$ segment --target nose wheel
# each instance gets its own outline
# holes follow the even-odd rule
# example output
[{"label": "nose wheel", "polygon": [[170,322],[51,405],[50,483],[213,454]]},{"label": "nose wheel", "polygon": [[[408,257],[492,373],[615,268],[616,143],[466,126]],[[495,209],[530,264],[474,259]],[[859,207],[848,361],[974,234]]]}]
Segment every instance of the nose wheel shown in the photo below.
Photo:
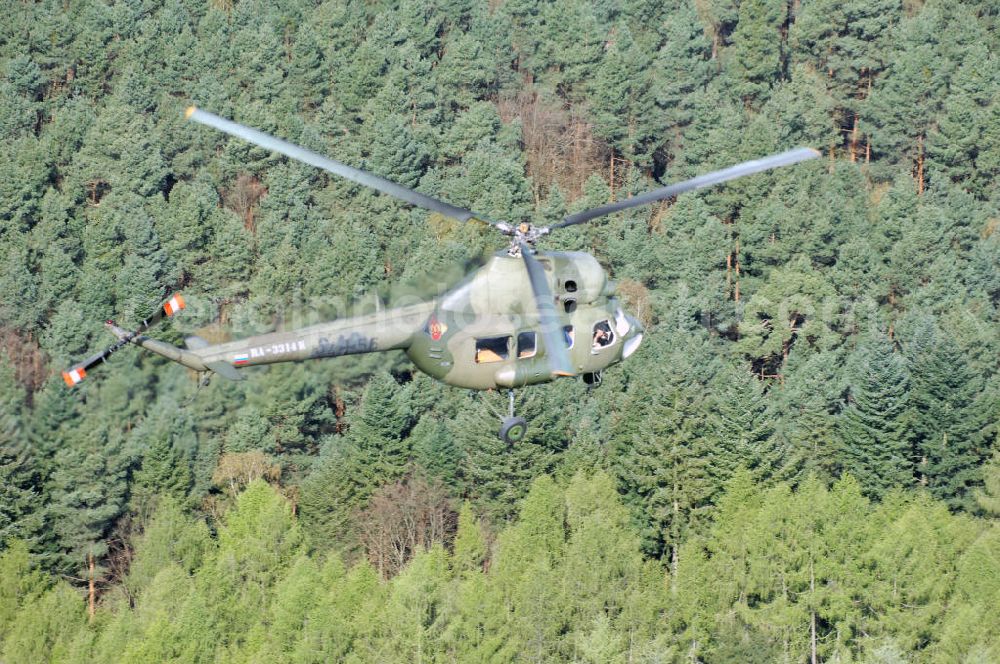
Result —
[{"label": "nose wheel", "polygon": [[509,404],[508,413],[507,417],[503,419],[499,434],[499,438],[510,445],[520,442],[524,439],[527,431],[527,422],[524,417],[515,416],[514,411],[514,390],[508,390]]},{"label": "nose wheel", "polygon": [[509,445],[517,443],[524,439],[527,429],[527,421],[522,417],[510,417],[504,419],[499,432],[499,437]]}]

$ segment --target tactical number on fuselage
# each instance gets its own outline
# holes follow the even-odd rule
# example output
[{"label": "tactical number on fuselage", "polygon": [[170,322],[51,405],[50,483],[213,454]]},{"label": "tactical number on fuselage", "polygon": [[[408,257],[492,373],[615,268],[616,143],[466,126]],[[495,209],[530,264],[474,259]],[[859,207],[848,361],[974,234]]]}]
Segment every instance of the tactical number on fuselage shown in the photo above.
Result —
[{"label": "tactical number on fuselage", "polygon": [[304,339],[296,341],[272,344],[271,346],[266,346],[251,348],[249,349],[251,358],[262,358],[305,350],[306,346]]}]

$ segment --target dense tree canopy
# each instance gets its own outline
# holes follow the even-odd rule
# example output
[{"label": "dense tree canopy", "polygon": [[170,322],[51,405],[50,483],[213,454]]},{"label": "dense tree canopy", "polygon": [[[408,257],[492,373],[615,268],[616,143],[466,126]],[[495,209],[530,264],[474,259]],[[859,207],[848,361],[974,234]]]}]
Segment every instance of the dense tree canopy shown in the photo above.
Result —
[{"label": "dense tree canopy", "polygon": [[[318,0],[46,0],[9,4],[0,28],[0,655],[4,661],[993,661],[999,659],[1000,371],[1000,20],[994,2],[806,0],[610,1]],[[332,318],[448,287],[498,245],[481,229],[428,214],[182,120],[190,102],[498,219],[543,221],[797,144],[821,149],[822,159],[603,219],[547,238],[547,247],[591,251],[617,281],[619,297],[649,330],[641,350],[592,388],[568,379],[517,393],[518,409],[533,423],[524,442],[509,448],[494,437],[503,395],[467,394],[420,376],[399,353],[248,370],[248,381],[199,386],[196,375],[133,348],[121,351],[70,392],[58,371],[106,343],[101,321],[138,322],[168,293],[182,288],[192,306],[157,332],[173,343],[192,333],[214,341]]]}]

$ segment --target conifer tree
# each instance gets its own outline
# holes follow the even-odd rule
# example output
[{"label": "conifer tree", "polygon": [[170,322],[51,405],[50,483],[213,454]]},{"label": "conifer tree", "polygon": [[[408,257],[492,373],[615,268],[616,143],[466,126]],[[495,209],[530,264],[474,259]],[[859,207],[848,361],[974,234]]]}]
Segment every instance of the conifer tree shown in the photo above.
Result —
[{"label": "conifer tree", "polygon": [[[626,503],[635,510],[635,518],[639,521],[644,550],[655,555],[670,550],[672,560],[691,527],[703,520],[714,496],[723,483],[725,452],[717,446],[706,423],[707,415],[703,404],[704,352],[689,338],[667,354],[675,370],[668,377],[654,369],[637,378],[621,408],[621,419],[612,432],[612,467]],[[658,346],[665,341],[654,338],[647,342]]]},{"label": "conifer tree", "polygon": [[907,487],[912,484],[914,472],[910,429],[912,414],[910,402],[910,378],[903,358],[894,351],[892,344],[884,335],[874,335],[856,350],[850,360],[850,392],[848,404],[840,417],[840,467],[858,480],[868,496],[881,499],[892,487]]},{"label": "conifer tree", "polygon": [[24,391],[16,381],[12,366],[0,354],[0,549],[13,539],[29,540],[37,536],[42,525],[42,512],[37,487],[41,473],[32,454],[24,414]]},{"label": "conifer tree", "polygon": [[594,75],[591,92],[588,96],[593,100],[593,114],[596,132],[626,158],[645,166],[650,164],[651,143],[660,139],[663,132],[659,114],[655,112],[655,101],[652,93],[650,75],[650,58],[635,41],[628,27],[624,24],[615,25],[613,33],[609,38],[604,56]]},{"label": "conifer tree", "polygon": [[452,487],[457,484],[459,468],[462,460],[462,451],[450,434],[445,424],[429,415],[421,418],[409,436],[412,446],[414,462],[424,469],[429,477],[437,479],[446,487]]},{"label": "conifer tree", "polygon": [[470,501],[464,501],[459,512],[457,531],[455,536],[452,560],[452,568],[457,575],[467,574],[479,571],[486,558],[487,552],[481,529],[481,524],[474,514]]},{"label": "conifer tree", "polygon": [[176,411],[168,406],[163,413],[168,415],[145,420],[131,437],[131,444],[137,446],[142,459],[140,467],[132,474],[130,500],[143,519],[159,498],[168,497],[180,502],[186,500],[192,484],[190,456],[196,445],[192,422],[176,416]]},{"label": "conifer tree", "polygon": [[779,32],[787,18],[787,4],[780,0],[753,0],[739,4],[739,19],[733,32],[731,56],[733,60],[730,69],[736,91],[745,102],[758,104],[766,99],[774,82],[782,77],[786,45]]},{"label": "conifer tree", "polygon": [[1000,451],[996,451],[989,461],[982,468],[984,484],[983,488],[975,492],[975,498],[981,510],[993,517],[1000,517]]},{"label": "conifer tree", "polygon": [[924,318],[918,325],[905,349],[911,382],[910,400],[914,413],[912,428],[917,459],[916,470],[920,483],[928,487],[932,495],[947,502],[953,508],[973,506],[971,490],[980,480],[979,468],[985,458],[985,441],[981,437],[985,424],[981,402],[982,382],[967,366],[960,350],[954,340],[943,333],[931,318]]},{"label": "conifer tree", "polygon": [[839,471],[839,434],[837,417],[842,405],[843,384],[839,376],[838,354],[830,352],[816,354],[800,364],[793,364],[783,386],[773,394],[776,402],[771,412],[777,417],[775,435],[781,439],[786,453],[780,474],[782,478],[793,483],[812,475],[823,481],[831,482]]},{"label": "conifer tree", "polygon": [[724,481],[740,466],[748,468],[756,482],[765,483],[773,476],[783,459],[783,452],[778,446],[780,441],[773,436],[773,426],[763,385],[759,379],[741,366],[731,366],[721,372],[717,378],[718,391],[711,418],[712,440],[721,450],[716,459],[716,464],[720,466],[716,471]]}]

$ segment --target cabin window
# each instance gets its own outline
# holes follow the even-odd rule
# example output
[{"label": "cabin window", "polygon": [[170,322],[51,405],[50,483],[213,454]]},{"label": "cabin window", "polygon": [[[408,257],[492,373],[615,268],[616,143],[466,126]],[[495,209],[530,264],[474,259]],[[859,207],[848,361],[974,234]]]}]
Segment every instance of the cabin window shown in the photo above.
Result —
[{"label": "cabin window", "polygon": [[564,340],[568,349],[572,349],[574,345],[575,337],[574,330],[572,325],[563,327],[563,332]]},{"label": "cabin window", "polygon": [[525,359],[535,356],[537,350],[536,333],[532,331],[520,332],[517,337],[517,355],[518,359]]},{"label": "cabin window", "polygon": [[593,332],[593,349],[600,349],[610,345],[614,340],[614,334],[608,320],[603,320],[595,324]]},{"label": "cabin window", "polygon": [[499,362],[507,359],[509,355],[508,349],[511,336],[502,336],[500,337],[493,337],[476,339],[476,352],[475,359],[476,363],[486,363]]}]

